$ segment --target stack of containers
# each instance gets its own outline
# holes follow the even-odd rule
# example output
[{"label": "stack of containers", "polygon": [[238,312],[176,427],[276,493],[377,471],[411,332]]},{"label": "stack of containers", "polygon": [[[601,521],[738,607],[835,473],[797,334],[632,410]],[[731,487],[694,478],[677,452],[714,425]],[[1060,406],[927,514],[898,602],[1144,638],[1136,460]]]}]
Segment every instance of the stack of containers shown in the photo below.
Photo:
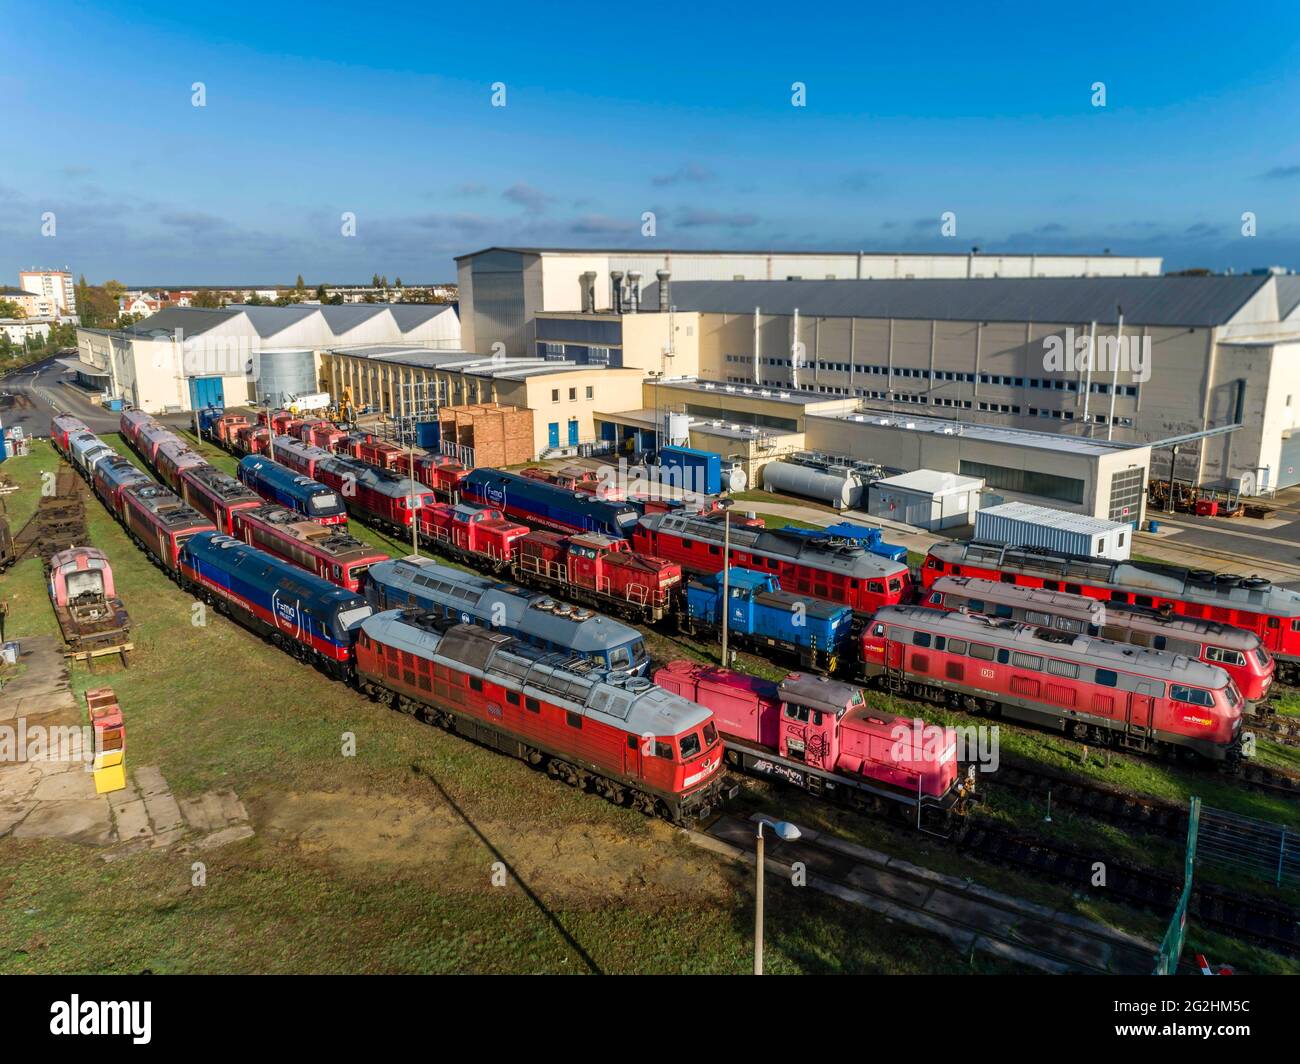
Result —
[{"label": "stack of containers", "polygon": [[93,770],[96,793],[105,793],[125,788],[125,766],[124,761],[125,739],[124,723],[121,708],[112,689],[105,687],[86,691],[87,707],[95,738]]}]

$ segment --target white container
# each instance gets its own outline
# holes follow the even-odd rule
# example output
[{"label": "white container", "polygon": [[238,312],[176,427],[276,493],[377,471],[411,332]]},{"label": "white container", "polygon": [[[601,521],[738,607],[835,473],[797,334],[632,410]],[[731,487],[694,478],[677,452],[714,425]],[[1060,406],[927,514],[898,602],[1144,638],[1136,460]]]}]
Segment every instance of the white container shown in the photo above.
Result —
[{"label": "white container", "polygon": [[1130,557],[1133,527],[1126,523],[1118,523],[1089,516],[1020,502],[1011,502],[977,511],[974,537],[976,541],[1003,545],[1040,547],[1055,553],[1125,561]]},{"label": "white container", "polygon": [[966,526],[973,522],[984,480],[979,478],[933,470],[924,469],[876,481],[870,485],[868,512],[872,515],[931,531]]},{"label": "white container", "polygon": [[0,645],[0,659],[7,665],[16,665],[20,654],[20,644],[14,640]]}]

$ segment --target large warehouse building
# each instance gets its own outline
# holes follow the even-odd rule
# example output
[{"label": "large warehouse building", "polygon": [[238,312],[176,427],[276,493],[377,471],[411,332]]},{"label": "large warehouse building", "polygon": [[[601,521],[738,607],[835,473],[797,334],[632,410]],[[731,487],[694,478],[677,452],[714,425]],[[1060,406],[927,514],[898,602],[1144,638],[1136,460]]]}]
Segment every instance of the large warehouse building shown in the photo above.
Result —
[{"label": "large warehouse building", "polygon": [[[534,323],[542,313],[654,308],[647,290],[664,271],[675,281],[749,281],[933,278],[1155,276],[1161,272],[1162,259],[1155,257],[1096,255],[1029,255],[845,252],[566,249],[560,248],[494,247],[457,257],[464,348],[483,354],[534,355],[537,342],[562,342],[564,338],[541,336]],[[594,338],[590,344],[600,354],[607,345]]]},{"label": "large warehouse building", "polygon": [[234,406],[260,400],[281,403],[287,394],[317,391],[320,387],[320,354],[325,348],[383,343],[449,349],[460,348],[459,319],[454,305],[382,304],[326,306],[302,304],[284,307],[237,305],[219,309],[175,308],[162,311],[125,330],[77,329],[78,359],[67,363],[85,386],[153,413],[188,410],[213,403]]},{"label": "large warehouse building", "polygon": [[[670,313],[549,314],[538,320],[537,329],[574,336],[598,324],[619,351],[617,362],[720,385],[845,399],[889,411],[1128,444],[1159,445],[1154,462],[1164,476],[1176,441],[1179,478],[1254,492],[1300,483],[1300,277],[1252,276],[973,279],[969,280],[669,282]],[[731,394],[694,401],[693,414],[731,409]],[[642,305],[659,307],[658,285],[649,288]],[[680,340],[665,355],[669,330]]]}]

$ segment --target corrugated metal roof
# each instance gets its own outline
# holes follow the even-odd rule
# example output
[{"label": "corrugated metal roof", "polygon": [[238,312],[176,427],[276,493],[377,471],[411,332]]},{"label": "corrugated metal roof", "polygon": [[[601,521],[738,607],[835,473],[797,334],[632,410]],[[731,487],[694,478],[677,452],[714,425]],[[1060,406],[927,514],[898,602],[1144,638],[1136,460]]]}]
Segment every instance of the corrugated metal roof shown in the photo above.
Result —
[{"label": "corrugated metal roof", "polygon": [[1092,516],[1021,502],[1010,502],[982,509],[981,514],[1089,535],[1100,535],[1117,530],[1129,528],[1127,524],[1106,520]]},{"label": "corrugated metal roof", "polygon": [[124,330],[128,334],[136,336],[148,336],[159,331],[170,333],[180,328],[185,336],[198,335],[237,316],[241,311],[228,308],[170,308],[158,312]]},{"label": "corrugated metal roof", "polygon": [[[1114,323],[1122,306],[1126,324],[1137,326],[1212,326],[1227,323],[1253,295],[1275,278],[1256,276],[1211,276],[1201,277],[998,278],[765,281],[684,281],[671,283],[671,302],[677,311],[752,314],[756,306],[765,314],[791,315],[795,309],[809,316],[914,319],[960,321],[1037,322],[1051,324]],[[642,300],[644,306],[657,306],[658,284],[648,286]]]},{"label": "corrugated metal roof", "polygon": [[[865,259],[884,257],[950,259],[964,259],[972,257],[969,252],[948,252],[881,250],[862,251],[788,250],[761,248],[706,249],[661,247],[635,248],[588,248],[521,246],[491,246],[453,258],[458,262],[491,252],[501,251],[522,254],[577,254],[620,257],[666,256],[718,256],[829,257],[856,258],[860,255]],[[1108,257],[1105,253],[1005,252],[984,250],[974,258],[994,260],[1000,258],[1031,259],[1085,258],[1102,259]],[[1158,262],[1161,256],[1133,255],[1114,257],[1122,259],[1147,259]]]},{"label": "corrugated metal roof", "polygon": [[1290,275],[1274,276],[1276,287],[1280,320],[1286,320],[1300,303],[1300,276]]}]

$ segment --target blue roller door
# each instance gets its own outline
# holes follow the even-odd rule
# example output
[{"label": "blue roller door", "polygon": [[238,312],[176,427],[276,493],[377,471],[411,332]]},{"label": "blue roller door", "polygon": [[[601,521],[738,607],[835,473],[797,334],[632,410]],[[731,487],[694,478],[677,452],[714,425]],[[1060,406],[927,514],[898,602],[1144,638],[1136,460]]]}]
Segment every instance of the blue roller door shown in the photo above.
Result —
[{"label": "blue roller door", "polygon": [[192,409],[201,409],[208,406],[219,406],[224,407],[224,395],[222,378],[218,376],[211,377],[196,377],[190,379],[190,395]]}]

